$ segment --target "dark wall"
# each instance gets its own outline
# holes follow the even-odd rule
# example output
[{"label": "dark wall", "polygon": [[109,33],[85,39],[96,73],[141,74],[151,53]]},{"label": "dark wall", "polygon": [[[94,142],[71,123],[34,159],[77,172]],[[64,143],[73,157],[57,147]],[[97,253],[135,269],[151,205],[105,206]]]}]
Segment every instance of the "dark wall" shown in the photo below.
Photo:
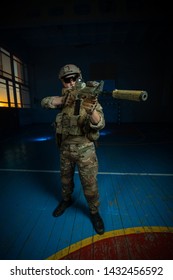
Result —
[{"label": "dark wall", "polygon": [[[40,106],[40,102],[43,97],[51,95],[56,95],[61,93],[61,84],[58,78],[58,72],[60,67],[67,63],[76,63],[82,70],[84,80],[92,79],[101,80],[110,79],[115,81],[115,88],[122,89],[139,89],[146,90],[149,96],[146,102],[120,101],[120,112],[121,122],[168,122],[172,121],[172,108],[171,104],[172,98],[172,56],[170,46],[146,45],[138,45],[128,44],[127,46],[115,45],[106,46],[102,45],[91,46],[87,46],[83,48],[66,47],[35,49],[32,55],[33,66],[32,91],[33,102],[32,119],[33,122],[45,122],[50,121],[50,117],[54,117],[54,113],[43,110]],[[102,101],[106,118],[109,122],[116,122],[114,110],[116,111],[115,100],[105,100]]]},{"label": "dark wall", "polygon": [[[35,48],[26,51],[26,56],[29,63],[31,90],[32,109],[18,109],[18,122],[21,126],[33,123],[42,123],[46,122],[50,123],[54,121],[57,110],[45,110],[41,108],[40,103],[41,99],[46,96],[61,94],[61,83],[58,79],[59,68],[67,63],[73,63],[78,65],[81,69],[85,80],[95,79],[98,80],[115,80],[115,88],[122,89],[140,89],[148,91],[148,100],[144,102],[137,102],[121,100],[118,104],[119,108],[117,111],[117,100],[102,98],[102,104],[107,122],[117,122],[119,117],[120,123],[139,122],[172,122],[173,119],[172,114],[172,55],[169,46],[147,45],[138,45],[130,44],[123,46],[114,44],[107,46],[102,45],[88,46],[82,48],[70,47]],[[6,110],[0,109],[2,115],[4,111],[8,114]],[[14,111],[14,109],[9,109],[8,112]],[[9,118],[5,117],[6,121]]]},{"label": "dark wall", "polygon": [[19,132],[20,127],[20,123],[19,110],[18,110],[14,108],[13,109],[7,108],[0,108],[0,139],[7,138],[10,136],[12,136]]},{"label": "dark wall", "polygon": [[[31,89],[32,109],[18,109],[19,113],[19,124],[23,125],[31,123],[48,122],[53,121],[57,110],[43,110],[40,105],[40,102],[43,97],[51,95],[56,95],[61,93],[61,84],[58,78],[58,72],[60,67],[67,63],[76,63],[82,70],[84,80],[92,79],[101,80],[115,80],[115,88],[122,89],[139,89],[146,90],[149,96],[147,101],[143,102],[123,101],[119,101],[120,111],[120,120],[122,123],[133,122],[172,122],[172,68],[173,61],[171,47],[164,45],[146,45],[140,45],[128,44],[127,46],[118,44],[108,45],[99,45],[89,46],[79,48],[75,47],[34,48],[24,51],[29,64]],[[105,100],[102,103],[104,110],[107,122],[117,122],[117,108],[115,100]],[[4,110],[0,109],[2,115]],[[15,110],[11,109],[12,113]]]}]

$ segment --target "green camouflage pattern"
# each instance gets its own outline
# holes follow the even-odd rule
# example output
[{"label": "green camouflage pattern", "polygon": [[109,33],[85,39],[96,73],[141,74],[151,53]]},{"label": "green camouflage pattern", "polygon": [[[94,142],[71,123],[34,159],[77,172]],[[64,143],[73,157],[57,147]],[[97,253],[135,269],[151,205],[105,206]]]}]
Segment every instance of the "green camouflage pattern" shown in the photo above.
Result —
[{"label": "green camouflage pattern", "polygon": [[79,144],[62,144],[60,150],[61,151],[60,156],[61,175],[62,189],[62,196],[64,200],[69,200],[73,192],[74,186],[74,172],[77,163],[80,178],[83,189],[84,194],[89,206],[90,212],[94,214],[98,211],[99,201],[99,196],[97,180],[98,166],[98,160],[96,155],[94,143],[90,142],[91,143]]},{"label": "green camouflage pattern", "polygon": [[[89,207],[90,212],[93,214],[98,212],[99,203],[99,194],[97,181],[98,167],[98,161],[96,153],[94,141],[99,138],[99,131],[105,127],[105,121],[102,107],[98,102],[96,108],[96,109],[100,116],[100,122],[96,125],[92,124],[89,116],[84,109],[81,104],[80,110],[78,115],[74,115],[74,111],[75,103],[70,106],[66,106],[62,107],[60,112],[57,114],[55,122],[56,126],[56,136],[60,151],[60,168],[61,176],[62,192],[62,196],[65,201],[70,199],[74,189],[74,177],[75,167],[77,166],[81,183],[85,197]],[[54,97],[44,97],[41,102],[41,107],[49,109],[55,109],[59,107],[52,105],[52,101]]]},{"label": "green camouflage pattern", "polygon": [[48,109],[57,109],[57,106],[52,105],[52,101],[54,97],[53,96],[49,96],[44,98],[41,100],[41,107]]}]

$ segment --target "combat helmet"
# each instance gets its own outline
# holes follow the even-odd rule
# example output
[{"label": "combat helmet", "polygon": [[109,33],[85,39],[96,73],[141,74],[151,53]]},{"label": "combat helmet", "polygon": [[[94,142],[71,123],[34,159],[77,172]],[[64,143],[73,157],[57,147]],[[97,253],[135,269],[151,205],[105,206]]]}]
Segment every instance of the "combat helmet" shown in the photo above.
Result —
[{"label": "combat helmet", "polygon": [[64,66],[60,69],[59,74],[59,79],[61,79],[67,76],[74,75],[74,74],[78,74],[80,78],[81,76],[81,70],[76,65],[72,64],[68,64]]}]

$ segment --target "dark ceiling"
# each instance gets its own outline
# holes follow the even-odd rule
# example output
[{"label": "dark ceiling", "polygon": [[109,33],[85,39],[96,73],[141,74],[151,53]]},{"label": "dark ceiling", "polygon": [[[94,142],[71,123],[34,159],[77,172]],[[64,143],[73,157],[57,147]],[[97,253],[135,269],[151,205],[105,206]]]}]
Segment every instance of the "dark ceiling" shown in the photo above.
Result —
[{"label": "dark ceiling", "polygon": [[101,44],[120,44],[135,43],[139,44],[164,43],[168,44],[172,43],[172,37],[173,33],[172,24],[173,15],[172,8],[166,2],[141,0],[109,0],[105,1],[101,0],[76,0],[72,1],[64,0],[55,1],[49,0],[47,4],[40,1],[33,1],[25,2],[15,1],[9,6],[4,4],[0,11],[0,32],[2,41],[19,41],[29,47],[44,47],[61,46],[65,45],[69,46],[82,47]]}]

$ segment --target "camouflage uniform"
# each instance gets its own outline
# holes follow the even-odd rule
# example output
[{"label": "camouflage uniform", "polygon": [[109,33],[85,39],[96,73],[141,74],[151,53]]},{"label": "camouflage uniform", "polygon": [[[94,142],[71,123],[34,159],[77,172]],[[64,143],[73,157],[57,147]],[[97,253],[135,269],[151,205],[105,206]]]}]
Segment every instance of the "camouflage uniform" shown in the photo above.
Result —
[{"label": "camouflage uniform", "polygon": [[[94,141],[99,137],[99,132],[105,125],[105,121],[104,116],[101,105],[98,102],[96,109],[100,115],[100,122],[96,125],[92,124],[89,117],[84,109],[81,103],[80,112],[79,116],[74,115],[74,110],[75,102],[72,106],[62,107],[61,113],[57,114],[56,121],[56,130],[57,142],[61,142],[60,149],[60,168],[61,172],[62,194],[63,199],[66,201],[70,199],[74,189],[74,178],[75,166],[77,166],[84,194],[88,204],[91,214],[98,212],[99,200],[99,196],[97,180],[98,166],[98,161],[95,149]],[[57,107],[52,105],[52,97],[45,97],[41,102],[42,107],[56,109]]]}]

